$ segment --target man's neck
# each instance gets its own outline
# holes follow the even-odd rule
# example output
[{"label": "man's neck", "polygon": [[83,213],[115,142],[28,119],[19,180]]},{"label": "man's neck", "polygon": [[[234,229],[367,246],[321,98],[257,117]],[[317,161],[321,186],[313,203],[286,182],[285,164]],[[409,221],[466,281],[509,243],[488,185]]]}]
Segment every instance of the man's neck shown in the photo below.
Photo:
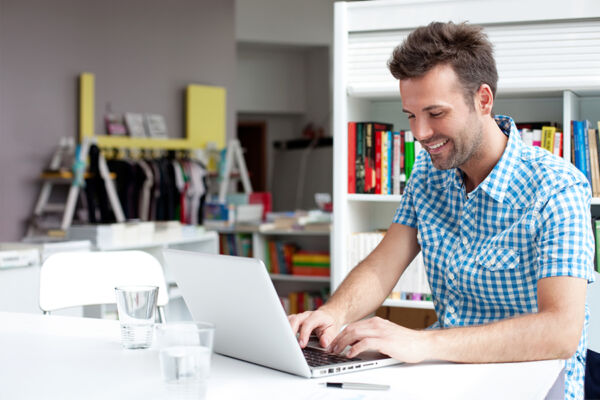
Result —
[{"label": "man's neck", "polygon": [[507,145],[508,138],[498,126],[493,118],[486,118],[483,126],[484,134],[484,139],[480,151],[466,163],[460,167],[463,173],[464,183],[467,194],[475,189],[490,173],[501,158]]}]

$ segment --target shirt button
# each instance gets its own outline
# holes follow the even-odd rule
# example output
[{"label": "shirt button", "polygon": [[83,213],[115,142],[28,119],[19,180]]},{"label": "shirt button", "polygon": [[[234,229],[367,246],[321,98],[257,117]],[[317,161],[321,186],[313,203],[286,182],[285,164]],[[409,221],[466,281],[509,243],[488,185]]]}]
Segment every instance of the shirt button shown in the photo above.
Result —
[{"label": "shirt button", "polygon": [[455,276],[454,273],[450,272],[448,274],[448,279],[450,280],[454,280]]},{"label": "shirt button", "polygon": [[462,243],[465,245],[467,245],[469,241],[467,237],[463,237],[462,239]]},{"label": "shirt button", "polygon": [[451,305],[450,304],[447,308],[447,309],[449,313],[453,313],[455,312],[455,308]]}]

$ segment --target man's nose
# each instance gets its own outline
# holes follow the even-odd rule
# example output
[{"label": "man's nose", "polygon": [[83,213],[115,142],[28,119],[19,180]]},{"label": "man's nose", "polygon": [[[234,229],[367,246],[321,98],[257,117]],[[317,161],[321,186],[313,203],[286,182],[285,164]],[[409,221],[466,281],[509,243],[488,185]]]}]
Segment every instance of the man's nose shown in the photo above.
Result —
[{"label": "man's nose", "polygon": [[413,123],[412,130],[414,138],[420,142],[425,142],[433,136],[433,130],[426,120],[415,120]]}]

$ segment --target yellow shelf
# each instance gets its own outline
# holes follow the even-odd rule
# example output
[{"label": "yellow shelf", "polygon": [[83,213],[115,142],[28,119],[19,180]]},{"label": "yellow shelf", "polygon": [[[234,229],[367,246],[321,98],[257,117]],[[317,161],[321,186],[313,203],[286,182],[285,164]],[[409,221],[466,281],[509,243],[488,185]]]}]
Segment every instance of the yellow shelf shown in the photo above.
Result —
[{"label": "yellow shelf", "polygon": [[226,131],[225,127],[226,113],[226,90],[222,87],[190,84],[186,89],[186,138],[177,139],[141,138],[125,136],[120,136],[94,135],[94,104],[95,76],[90,73],[82,73],[79,79],[79,102],[80,140],[87,138],[96,138],[98,147],[105,148],[130,148],[179,150],[204,148],[208,142],[214,142],[219,149],[225,146]]}]

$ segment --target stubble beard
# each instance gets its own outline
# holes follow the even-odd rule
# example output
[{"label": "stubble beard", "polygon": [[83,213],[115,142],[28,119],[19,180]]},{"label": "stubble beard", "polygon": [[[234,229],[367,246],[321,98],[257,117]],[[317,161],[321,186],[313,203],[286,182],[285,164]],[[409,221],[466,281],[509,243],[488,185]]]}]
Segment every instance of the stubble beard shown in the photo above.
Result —
[{"label": "stubble beard", "polygon": [[469,129],[468,122],[457,136],[458,140],[450,139],[446,146],[451,145],[453,148],[451,154],[444,158],[439,155],[430,155],[432,163],[437,170],[446,170],[460,167],[472,159],[475,159],[480,152],[483,140],[483,130],[480,122],[476,120],[469,121],[473,127]]}]

